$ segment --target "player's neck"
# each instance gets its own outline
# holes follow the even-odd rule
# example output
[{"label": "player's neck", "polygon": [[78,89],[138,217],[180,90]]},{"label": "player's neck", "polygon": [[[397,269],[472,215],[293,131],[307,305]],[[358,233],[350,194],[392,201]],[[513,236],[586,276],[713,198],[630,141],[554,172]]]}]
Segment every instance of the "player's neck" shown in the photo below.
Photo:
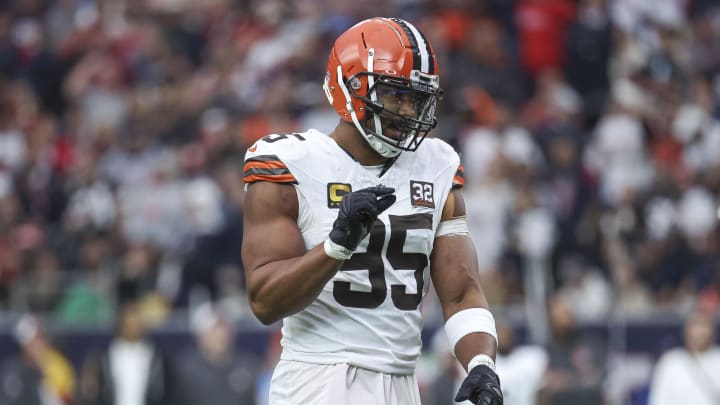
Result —
[{"label": "player's neck", "polygon": [[342,149],[344,149],[354,159],[363,166],[371,166],[380,165],[386,162],[388,159],[380,155],[373,149],[370,146],[355,129],[356,128],[340,123],[330,135]]}]

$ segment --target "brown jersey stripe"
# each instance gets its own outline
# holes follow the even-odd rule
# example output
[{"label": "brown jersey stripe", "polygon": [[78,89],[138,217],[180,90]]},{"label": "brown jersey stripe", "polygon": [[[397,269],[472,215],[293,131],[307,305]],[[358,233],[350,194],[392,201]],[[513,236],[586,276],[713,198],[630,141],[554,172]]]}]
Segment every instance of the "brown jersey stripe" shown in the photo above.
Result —
[{"label": "brown jersey stripe", "polygon": [[287,168],[252,168],[244,171],[244,176],[255,175],[278,175],[291,174]]},{"label": "brown jersey stripe", "polygon": [[243,182],[250,183],[260,181],[266,181],[280,183],[292,183],[297,184],[297,180],[292,174],[284,163],[275,155],[259,155],[246,159],[243,169]]},{"label": "brown jersey stripe", "polygon": [[260,155],[258,156],[252,157],[246,160],[243,169],[245,175],[257,173],[258,171],[262,171],[268,174],[283,174],[290,173],[286,165],[274,155]]}]

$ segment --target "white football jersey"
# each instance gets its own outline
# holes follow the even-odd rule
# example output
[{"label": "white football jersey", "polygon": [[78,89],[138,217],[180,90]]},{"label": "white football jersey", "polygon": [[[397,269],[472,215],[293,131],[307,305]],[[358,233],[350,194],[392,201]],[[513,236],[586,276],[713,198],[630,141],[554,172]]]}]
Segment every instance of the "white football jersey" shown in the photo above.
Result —
[{"label": "white football jersey", "polygon": [[308,250],[325,241],[336,218],[341,198],[349,192],[381,184],[395,189],[396,202],[379,216],[370,234],[361,243],[354,254],[325,286],[317,299],[303,310],[284,319],[282,331],[282,359],[324,364],[343,363],[391,374],[412,374],[421,349],[422,320],[419,303],[430,287],[429,260],[445,201],[453,186],[462,186],[462,169],[457,153],[441,139],[427,138],[415,152],[404,152],[379,178],[380,170],[371,170],[360,165],[330,137],[316,130],[302,133],[266,136],[248,150],[244,168],[244,182],[269,181],[295,184],[299,203],[298,226]]}]

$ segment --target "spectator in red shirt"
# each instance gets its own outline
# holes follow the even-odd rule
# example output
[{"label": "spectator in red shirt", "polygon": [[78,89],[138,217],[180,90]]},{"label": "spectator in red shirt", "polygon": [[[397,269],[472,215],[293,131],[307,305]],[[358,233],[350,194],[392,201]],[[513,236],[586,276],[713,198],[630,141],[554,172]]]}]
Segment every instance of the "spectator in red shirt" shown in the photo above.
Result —
[{"label": "spectator in red shirt", "polygon": [[561,69],[565,62],[565,35],[569,26],[575,19],[575,6],[571,0],[520,0],[517,4],[515,11],[515,20],[522,64],[525,70],[533,77],[542,71],[548,69]]}]

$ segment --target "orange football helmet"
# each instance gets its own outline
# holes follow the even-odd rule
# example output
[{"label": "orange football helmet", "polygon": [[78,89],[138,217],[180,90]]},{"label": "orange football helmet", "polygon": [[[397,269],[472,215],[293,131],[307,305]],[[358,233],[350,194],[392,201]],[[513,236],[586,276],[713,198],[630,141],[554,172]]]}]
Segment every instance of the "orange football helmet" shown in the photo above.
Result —
[{"label": "orange football helmet", "polygon": [[[437,125],[435,115],[437,103],[442,94],[439,82],[437,59],[430,44],[419,30],[409,22],[395,18],[371,18],[354,25],[338,37],[330,53],[323,88],[329,101],[343,120],[353,123],[374,150],[384,157],[395,157],[404,150],[415,151],[429,131]],[[388,110],[378,98],[378,85],[384,89],[409,95],[414,105],[415,116],[407,116]],[[402,135],[398,138],[384,135],[381,120]]]}]

